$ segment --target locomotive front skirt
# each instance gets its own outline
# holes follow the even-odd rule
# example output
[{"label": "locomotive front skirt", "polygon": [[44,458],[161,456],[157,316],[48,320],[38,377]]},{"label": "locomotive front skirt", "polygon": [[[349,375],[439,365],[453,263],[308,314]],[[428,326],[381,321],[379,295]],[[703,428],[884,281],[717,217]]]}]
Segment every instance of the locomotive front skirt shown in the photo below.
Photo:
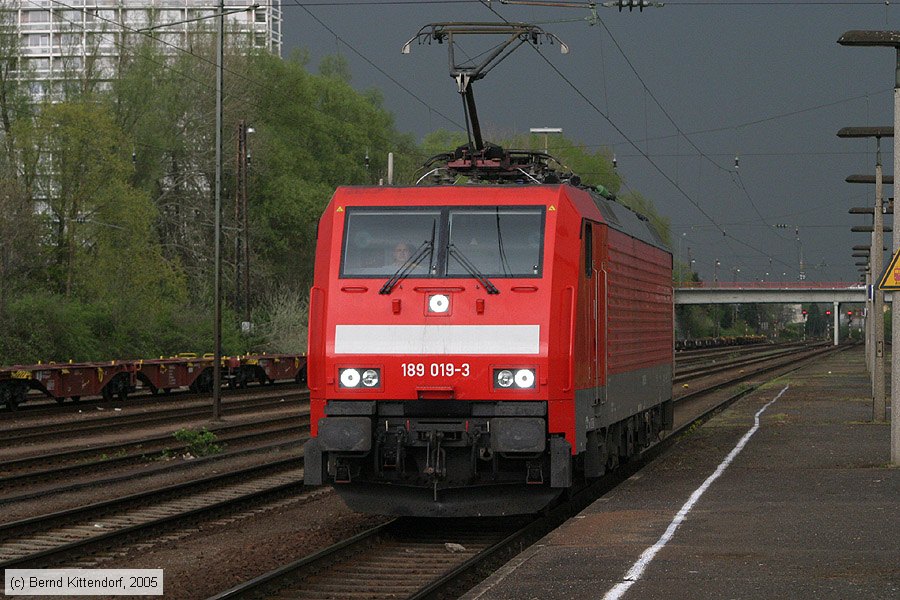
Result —
[{"label": "locomotive front skirt", "polygon": [[567,488],[600,475],[651,442],[672,420],[673,328],[672,257],[645,218],[589,189],[567,185],[418,187],[339,187],[319,223],[314,285],[311,291],[308,355],[312,437],[304,451],[306,484],[331,483],[353,509],[384,514],[448,516],[521,514],[539,511]]}]

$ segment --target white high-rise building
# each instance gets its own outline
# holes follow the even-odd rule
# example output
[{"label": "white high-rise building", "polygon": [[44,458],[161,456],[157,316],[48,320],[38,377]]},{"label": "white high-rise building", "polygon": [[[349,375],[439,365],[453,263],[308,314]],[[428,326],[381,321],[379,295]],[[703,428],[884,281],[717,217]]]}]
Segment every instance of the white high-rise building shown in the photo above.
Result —
[{"label": "white high-rise building", "polygon": [[[122,49],[134,43],[135,36],[152,27],[153,37],[163,42],[160,47],[174,53],[180,49],[190,50],[198,36],[204,36],[207,44],[210,40],[209,35],[215,31],[218,2],[214,0],[0,0],[0,10],[6,11],[4,26],[18,27],[21,57],[18,70],[19,76],[31,82],[31,92],[34,97],[56,96],[56,84],[74,73],[84,74],[86,69],[90,70],[89,76],[102,80],[111,76]],[[282,19],[281,0],[225,0],[226,30],[229,42],[264,49],[280,56],[282,48]]]}]

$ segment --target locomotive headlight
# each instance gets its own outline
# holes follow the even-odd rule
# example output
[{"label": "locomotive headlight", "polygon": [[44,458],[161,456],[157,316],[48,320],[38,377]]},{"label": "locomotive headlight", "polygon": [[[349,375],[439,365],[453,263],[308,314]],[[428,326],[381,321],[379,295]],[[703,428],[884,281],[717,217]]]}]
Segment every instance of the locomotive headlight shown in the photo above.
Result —
[{"label": "locomotive headlight", "polygon": [[505,388],[509,388],[513,384],[514,380],[514,376],[511,370],[500,370],[495,372],[495,382],[497,387]]},{"label": "locomotive headlight", "polygon": [[533,370],[527,369],[520,369],[515,372],[514,381],[518,388],[533,388],[535,381],[535,374]]},{"label": "locomotive headlight", "polygon": [[368,369],[363,372],[362,377],[362,384],[366,387],[372,388],[378,386],[380,382],[380,375],[378,369]]},{"label": "locomotive headlight", "polygon": [[495,389],[507,389],[511,388],[518,389],[534,389],[536,380],[535,369],[524,368],[522,369],[494,369],[494,385]]},{"label": "locomotive headlight", "polygon": [[341,368],[339,371],[339,380],[341,388],[379,388],[381,385],[381,374],[380,369],[374,368],[363,369],[357,368]]},{"label": "locomotive headlight", "polygon": [[450,300],[448,296],[444,294],[433,294],[428,299],[428,307],[430,312],[437,313],[444,313],[448,311],[450,307]]},{"label": "locomotive headlight", "polygon": [[356,369],[349,368],[347,369],[341,369],[339,373],[339,378],[341,387],[348,388],[354,388],[360,385],[361,379],[360,372]]}]

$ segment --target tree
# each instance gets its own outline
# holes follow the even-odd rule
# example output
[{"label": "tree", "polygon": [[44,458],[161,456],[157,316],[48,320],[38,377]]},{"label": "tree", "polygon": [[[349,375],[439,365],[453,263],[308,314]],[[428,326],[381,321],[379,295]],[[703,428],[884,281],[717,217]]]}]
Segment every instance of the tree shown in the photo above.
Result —
[{"label": "tree", "polygon": [[51,278],[55,289],[66,296],[108,299],[134,289],[155,298],[151,291],[163,285],[159,278],[165,279],[172,270],[169,263],[162,259],[153,230],[155,212],[146,195],[135,189],[130,182],[132,167],[127,154],[125,138],[104,106],[81,101],[44,105],[28,135],[20,137],[25,145],[23,152],[38,152],[37,191],[50,220],[52,260]]},{"label": "tree", "polygon": [[8,299],[11,294],[25,285],[34,266],[34,259],[38,255],[36,230],[37,222],[30,197],[29,180],[23,176],[17,150],[15,129],[19,120],[27,121],[31,114],[26,87],[20,77],[25,66],[19,44],[20,36],[16,10],[0,10],[0,138],[2,145],[0,156],[0,323],[6,318]]},{"label": "tree", "polygon": [[[392,117],[381,107],[379,96],[356,93],[339,74],[341,61],[337,59],[325,63],[325,76],[312,75],[306,69],[303,55],[296,55],[284,62],[266,54],[251,56],[253,78],[271,83],[256,90],[253,115],[247,118],[256,127],[250,185],[251,238],[257,265],[264,266],[253,270],[253,289],[262,289],[267,279],[278,281],[303,290],[310,285],[315,247],[315,224],[337,185],[377,183],[378,173],[384,173],[388,151],[394,151],[404,166],[413,164],[411,142],[394,131]],[[364,158],[370,156],[368,168]]]},{"label": "tree", "polygon": [[25,67],[20,46],[20,31],[16,21],[17,15],[16,10],[0,10],[0,136],[2,136],[4,153],[0,160],[13,174],[16,162],[14,137],[12,130],[15,121],[28,111],[28,99],[20,79],[20,75]]},{"label": "tree", "polygon": [[37,271],[38,266],[35,259],[39,256],[38,245],[38,225],[32,202],[19,180],[6,164],[0,168],[0,322],[4,322],[9,297],[16,291],[27,287],[29,275]]},{"label": "tree", "polygon": [[322,58],[319,67],[319,74],[326,78],[333,78],[349,85],[352,77],[349,63],[345,57],[341,55],[330,55]]}]

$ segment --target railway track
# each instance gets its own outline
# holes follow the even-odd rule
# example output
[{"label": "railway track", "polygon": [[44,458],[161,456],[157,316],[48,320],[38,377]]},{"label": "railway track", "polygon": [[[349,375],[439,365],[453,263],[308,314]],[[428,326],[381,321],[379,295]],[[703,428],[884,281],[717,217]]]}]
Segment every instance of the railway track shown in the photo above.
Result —
[{"label": "railway track", "polygon": [[422,592],[440,582],[450,573],[460,572],[474,559],[511,541],[514,536],[533,522],[533,517],[473,520],[396,519],[369,530],[316,554],[215,597],[219,599],[232,598],[262,598],[276,600],[316,600],[324,598],[351,598],[384,599],[421,597]]},{"label": "railway track", "polygon": [[[762,384],[758,384],[737,390],[698,412],[686,402],[676,405],[677,429],[618,469],[578,492],[568,501],[539,517],[518,519],[489,519],[459,523],[445,520],[397,519],[221,593],[210,600],[231,600],[239,598],[293,599],[352,598],[388,599],[405,598],[416,599],[454,597],[482,578],[480,574],[501,566],[507,559],[610,490],[676,443],[679,437]],[[829,347],[805,352],[788,367],[783,359],[776,365],[770,364],[760,371],[780,370],[785,372],[798,368],[807,360],[836,349]]]},{"label": "railway track", "polygon": [[[290,441],[246,448],[238,452],[249,453],[277,449],[291,453],[290,457],[270,463],[163,488],[124,496],[88,506],[19,520],[0,527],[0,567],[42,567],[63,564],[94,565],[100,556],[111,555],[130,544],[152,544],[153,540],[195,530],[199,524],[246,510],[264,510],[268,504],[295,502],[329,493],[327,489],[308,490],[302,486],[302,443],[308,434],[305,425],[284,434]],[[401,523],[386,530],[383,548],[403,548],[403,556],[391,555],[374,559],[363,577],[357,577],[358,563],[335,577],[360,584],[365,580],[382,582],[375,586],[398,593],[391,580],[393,568],[409,557],[412,571],[399,569],[405,580],[430,580],[423,589],[434,590],[457,584],[460,574],[483,568],[485,555],[505,557],[513,546],[520,548],[529,525],[545,532],[550,525],[534,525],[517,521],[515,531],[508,529],[488,531],[482,522],[477,531],[452,530],[449,538],[445,520],[433,539],[427,539],[424,520],[411,529],[419,538],[402,538],[396,532],[410,529]],[[82,482],[73,482],[75,471],[64,473],[46,476],[62,483],[37,494],[60,494],[68,489],[100,485],[125,478],[146,476],[141,474],[92,477]],[[35,497],[35,492],[27,490],[18,496],[0,500],[0,504]],[[23,477],[34,477],[39,460],[22,469]],[[360,546],[347,550],[359,558]],[[331,597],[352,597],[332,590]],[[286,597],[298,597],[289,585]],[[187,464],[172,465],[172,469],[187,469]],[[271,588],[266,588],[263,597],[273,597]],[[420,591],[410,592],[410,597],[424,597]],[[5,481],[0,480],[0,487],[6,489]],[[402,596],[410,590],[402,588]]]},{"label": "railway track", "polygon": [[[59,481],[85,473],[94,475],[115,468],[149,461],[161,457],[163,452],[173,455],[188,452],[190,444],[176,442],[171,433],[125,443],[96,448],[81,449],[0,462],[0,489],[7,490],[19,486],[49,480]],[[309,415],[308,410],[300,414],[223,426],[213,429],[217,436],[216,442],[230,447],[254,445],[260,446],[258,442],[290,437],[299,439],[308,433]]]},{"label": "railway track", "polygon": [[[693,377],[694,384],[688,385],[681,381],[677,383],[673,392],[676,403],[686,401],[733,385],[773,371],[797,362],[833,351],[835,347],[828,344],[819,344],[812,347],[804,346],[795,349],[791,352],[780,353],[776,356],[771,356],[763,360],[748,359],[748,361],[731,365],[724,370],[714,366],[707,370],[698,370]],[[733,374],[728,376],[721,376],[729,371],[737,371]],[[752,366],[752,369],[743,368]],[[837,347],[843,349],[847,347]]]},{"label": "railway track", "polygon": [[685,367],[692,365],[708,363],[713,364],[719,361],[724,357],[729,358],[734,358],[756,354],[760,354],[777,350],[807,346],[809,342],[773,343],[763,343],[741,346],[730,346],[711,348],[684,350],[678,350],[675,354],[676,366]]},{"label": "railway track", "polygon": [[718,355],[712,355],[719,359],[710,362],[712,356],[704,356],[699,366],[689,366],[676,362],[675,383],[679,383],[700,376],[706,376],[720,372],[724,372],[732,369],[754,365],[782,357],[789,357],[803,351],[829,347],[827,342],[812,344],[792,345],[781,347],[756,348],[745,356],[734,356],[733,352],[724,352]]},{"label": "railway track", "polygon": [[[210,414],[209,401],[202,404],[192,404],[188,406],[160,407],[155,410],[138,412],[128,405],[128,412],[117,412],[112,415],[96,416],[82,420],[20,425],[13,423],[0,428],[0,433],[7,442],[9,447],[70,434],[81,436],[88,434],[101,434],[111,429],[119,429],[130,426],[139,426],[144,428],[188,421],[208,419]],[[235,399],[223,401],[222,412],[223,416],[236,416],[284,407],[287,403],[308,402],[309,392],[305,390],[293,390],[288,392],[244,399]]]},{"label": "railway track", "polygon": [[[172,402],[193,402],[208,403],[210,392],[199,393],[184,389],[167,394],[163,393],[155,394],[145,388],[129,395],[127,400],[123,401],[117,398],[106,399],[101,396],[87,396],[80,398],[77,402],[69,401],[61,402],[36,391],[29,392],[28,399],[24,404],[17,406],[15,412],[0,408],[0,413],[5,411],[7,420],[15,418],[16,420],[79,412],[89,407],[118,407],[125,406],[133,408],[155,407]],[[292,381],[279,381],[274,383],[246,388],[222,388],[223,398],[244,398],[262,395],[272,395],[274,389],[283,393],[286,390],[304,390],[302,386]]]},{"label": "railway track", "polygon": [[[299,437],[231,451],[195,459],[160,462],[150,468],[97,475],[84,479],[70,478],[60,479],[61,483],[55,483],[47,487],[33,486],[17,486],[0,497],[0,515],[4,510],[4,505],[12,505],[43,498],[53,498],[65,494],[101,487],[109,489],[112,485],[144,480],[151,477],[167,477],[174,476],[181,472],[227,462],[245,457],[251,457],[265,454],[270,455],[291,456],[299,459],[302,455],[302,447],[308,436],[306,432]],[[29,480],[26,475],[23,480]]]},{"label": "railway track", "polygon": [[180,526],[193,526],[197,520],[207,519],[224,512],[243,509],[252,504],[261,504],[288,496],[301,496],[304,492],[302,482],[302,460],[294,457],[258,466],[135,494],[64,511],[16,521],[0,525],[0,568],[42,568],[65,561],[79,560],[92,553],[136,539],[153,538]]}]

